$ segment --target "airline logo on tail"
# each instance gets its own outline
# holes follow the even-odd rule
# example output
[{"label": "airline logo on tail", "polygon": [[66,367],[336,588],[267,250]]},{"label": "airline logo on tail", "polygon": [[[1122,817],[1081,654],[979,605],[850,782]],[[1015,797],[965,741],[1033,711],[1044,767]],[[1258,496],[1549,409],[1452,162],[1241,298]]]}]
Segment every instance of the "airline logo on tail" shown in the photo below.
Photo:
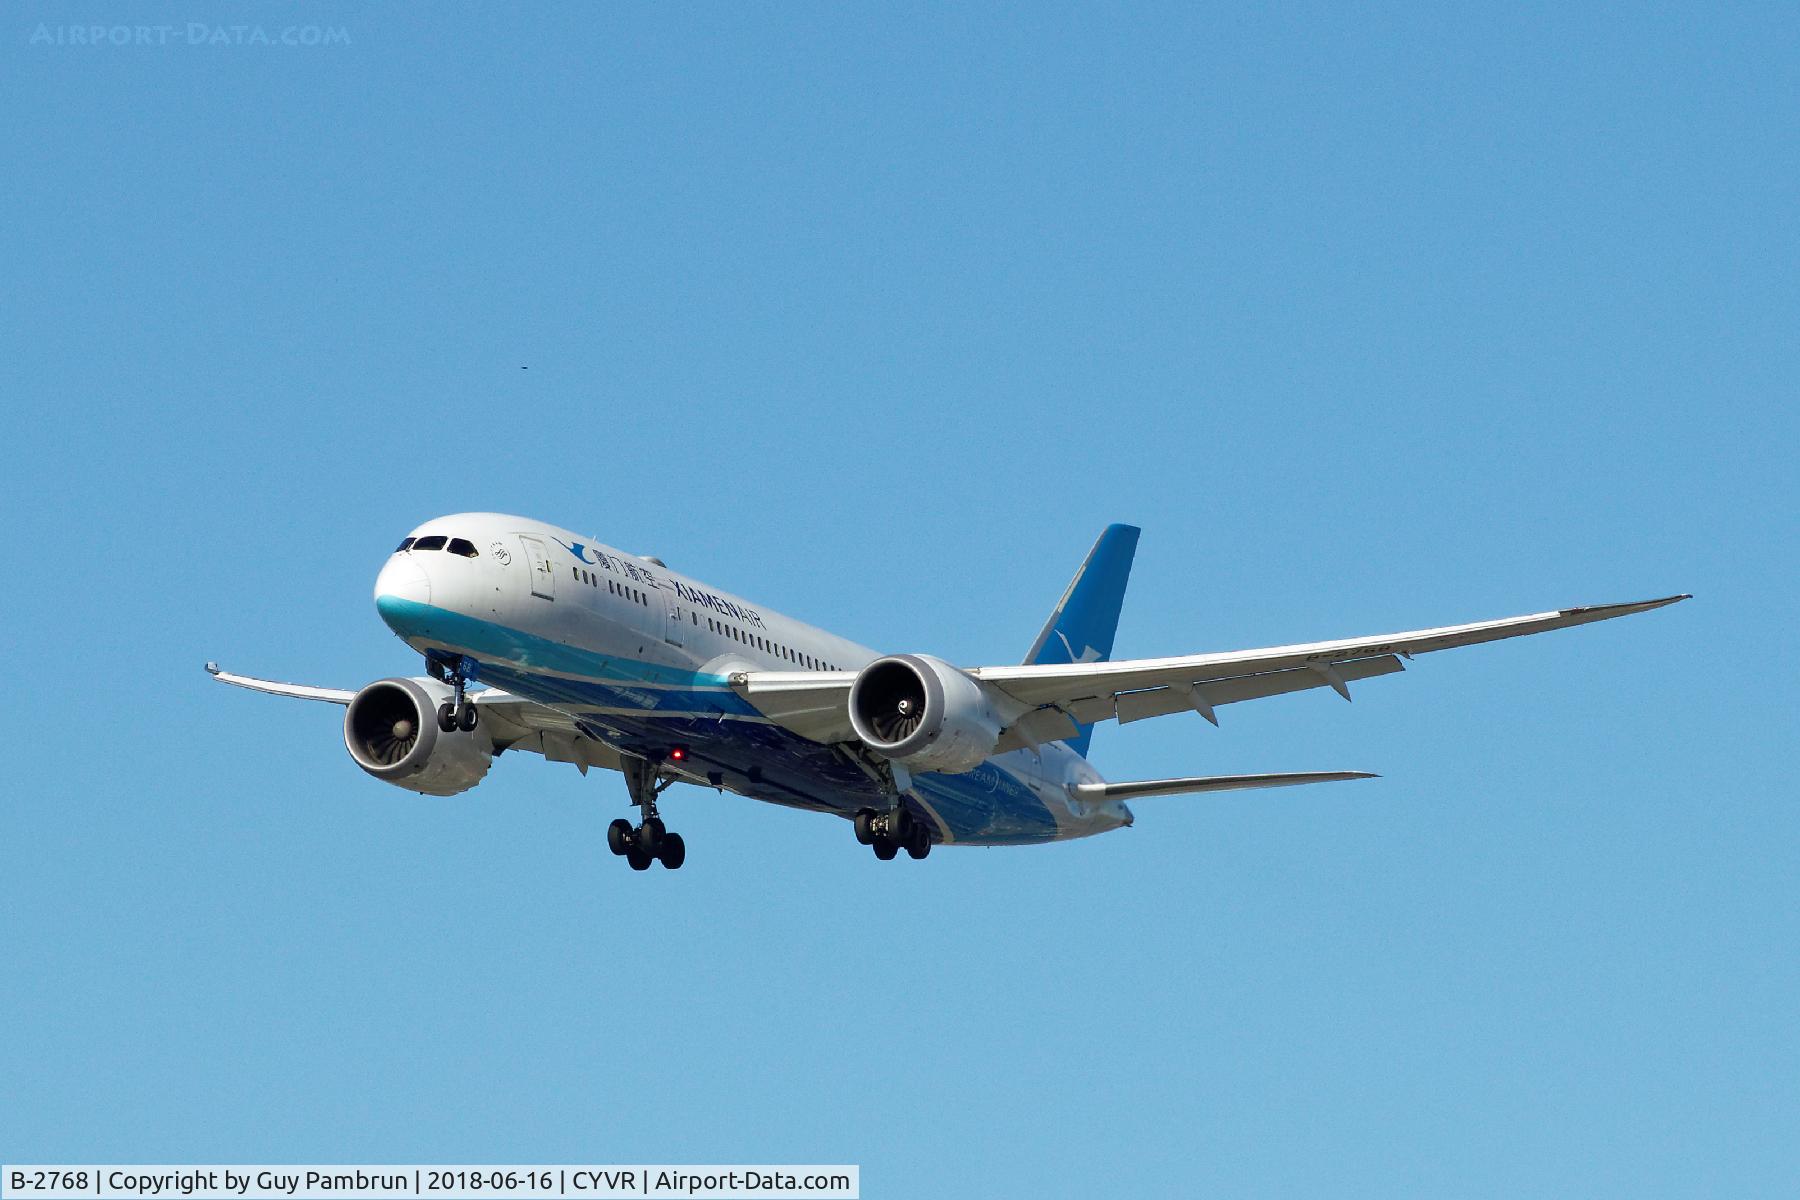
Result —
[{"label": "airline logo on tail", "polygon": [[1100,661],[1102,652],[1091,646],[1084,646],[1083,650],[1078,654],[1074,650],[1067,635],[1059,629],[1054,631],[1063,644],[1069,655],[1069,661],[1074,664],[1085,664]]}]

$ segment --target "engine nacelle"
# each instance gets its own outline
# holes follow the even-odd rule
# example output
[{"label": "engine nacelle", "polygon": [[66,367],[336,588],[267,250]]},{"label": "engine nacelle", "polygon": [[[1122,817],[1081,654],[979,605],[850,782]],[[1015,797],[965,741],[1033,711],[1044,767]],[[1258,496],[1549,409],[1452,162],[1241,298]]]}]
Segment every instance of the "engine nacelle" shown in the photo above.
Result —
[{"label": "engine nacelle", "polygon": [[412,791],[435,796],[452,796],[475,786],[488,773],[493,757],[493,742],[484,724],[471,731],[442,732],[436,721],[437,706],[454,696],[452,687],[428,678],[388,678],[367,685],[356,694],[347,707],[344,728],[345,745],[356,764],[375,778]]},{"label": "engine nacelle", "polygon": [[871,750],[914,771],[960,773],[973,769],[994,752],[1005,724],[981,684],[944,661],[927,656],[897,655],[882,657],[862,669],[851,688],[848,713],[856,734]]}]

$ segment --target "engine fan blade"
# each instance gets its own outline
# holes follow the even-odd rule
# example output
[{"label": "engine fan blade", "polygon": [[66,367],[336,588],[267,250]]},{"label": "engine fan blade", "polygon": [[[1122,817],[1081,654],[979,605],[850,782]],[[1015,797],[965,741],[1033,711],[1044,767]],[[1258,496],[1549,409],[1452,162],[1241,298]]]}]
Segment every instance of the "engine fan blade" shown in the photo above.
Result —
[{"label": "engine fan blade", "polygon": [[372,738],[370,748],[373,755],[382,765],[393,765],[405,758],[417,743],[418,731],[411,719],[401,718],[394,722],[390,733],[384,737]]}]

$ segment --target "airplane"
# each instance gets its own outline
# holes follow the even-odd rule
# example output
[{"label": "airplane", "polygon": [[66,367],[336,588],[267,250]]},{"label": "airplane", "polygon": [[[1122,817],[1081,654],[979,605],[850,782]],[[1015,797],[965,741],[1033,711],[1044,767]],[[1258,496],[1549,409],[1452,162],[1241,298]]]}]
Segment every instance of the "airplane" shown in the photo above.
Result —
[{"label": "airplane", "polygon": [[1118,523],[1102,531],[1020,664],[964,668],[925,653],[880,653],[672,570],[659,558],[631,554],[561,528],[506,514],[464,513],[429,520],[406,536],[375,578],[374,606],[393,633],[424,658],[425,675],[382,678],[355,691],[287,684],[206,668],[224,684],[345,707],[344,742],[354,764],[378,780],[428,796],[454,796],[477,785],[504,751],[534,752],[551,761],[621,772],[638,819],[611,821],[607,846],[635,870],[682,867],[686,842],[662,820],[658,799],[677,781],[845,818],[878,859],[926,858],[933,846],[1038,844],[1092,836],[1133,825],[1127,800],[1374,778],[1368,771],[1316,771],[1108,782],[1087,758],[1094,725],[1194,712],[1217,727],[1224,705],[1322,687],[1350,699],[1350,684],[1402,671],[1415,655],[1647,612],[1692,597],[1571,608],[1441,628],[1230,652],[1113,661],[1114,638],[1140,530]]}]

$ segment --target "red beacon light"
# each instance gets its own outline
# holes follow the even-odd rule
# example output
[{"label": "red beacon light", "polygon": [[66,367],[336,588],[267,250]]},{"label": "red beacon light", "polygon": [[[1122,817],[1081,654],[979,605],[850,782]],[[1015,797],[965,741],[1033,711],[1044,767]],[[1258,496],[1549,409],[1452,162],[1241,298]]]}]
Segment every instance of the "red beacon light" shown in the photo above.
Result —
[{"label": "red beacon light", "polygon": [[688,754],[686,746],[675,746],[670,748],[668,756],[671,761],[680,762],[685,760]]}]

